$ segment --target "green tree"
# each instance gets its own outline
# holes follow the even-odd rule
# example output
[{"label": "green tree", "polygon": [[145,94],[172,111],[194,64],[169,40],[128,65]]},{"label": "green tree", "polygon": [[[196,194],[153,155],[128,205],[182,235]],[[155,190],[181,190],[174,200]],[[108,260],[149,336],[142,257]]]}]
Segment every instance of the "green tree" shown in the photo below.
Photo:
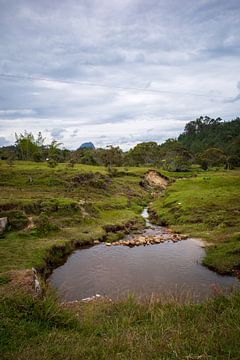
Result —
[{"label": "green tree", "polygon": [[123,151],[118,147],[114,147],[111,145],[106,148],[108,149],[98,149],[95,151],[96,157],[98,163],[107,167],[120,166],[124,165],[123,164]]},{"label": "green tree", "polygon": [[[240,142],[240,119],[239,117],[233,120],[224,122],[220,117],[214,119],[207,116],[203,117],[201,116],[194,121],[190,121],[190,122],[186,124],[184,131],[177,139],[190,151],[196,154],[198,153],[202,153],[210,148],[218,148],[223,150],[227,156],[239,156],[239,165],[240,163],[240,146],[236,146],[238,139]],[[239,155],[236,154],[239,152]]]},{"label": "green tree", "polygon": [[42,136],[41,132],[39,132],[37,138],[35,139],[33,134],[26,131],[24,133],[16,134],[15,135],[16,140],[15,144],[16,148],[16,152],[19,159],[24,160],[33,160],[38,161],[42,160],[44,144],[45,139]]},{"label": "green tree", "polygon": [[52,141],[50,145],[48,145],[48,158],[52,160],[59,161],[60,161],[62,157],[62,153],[61,149],[58,148],[63,144],[61,143],[60,143],[56,140],[52,140]]},{"label": "green tree", "polygon": [[137,144],[134,148],[129,150],[125,157],[125,163],[128,165],[158,165],[160,162],[160,149],[159,145],[155,142],[142,142],[144,143]]},{"label": "green tree", "polygon": [[180,153],[181,152],[174,151],[170,151],[166,153],[165,160],[164,158],[162,162],[164,170],[171,171],[182,172],[189,171],[191,167],[191,162],[192,158],[189,152],[185,151]]},{"label": "green tree", "polygon": [[71,153],[71,159],[72,157],[75,161],[76,162],[89,165],[100,165],[96,158],[96,154],[97,150],[90,148],[81,148]]},{"label": "green tree", "polygon": [[1,147],[0,150],[0,159],[5,160],[6,160],[11,157],[12,159],[16,159],[16,150],[15,146],[12,145],[10,146]]},{"label": "green tree", "polygon": [[227,157],[223,150],[218,148],[210,148],[203,152],[203,158],[208,162],[209,166],[215,166],[226,165],[227,161]]},{"label": "green tree", "polygon": [[22,160],[32,160],[34,155],[38,150],[38,147],[35,141],[33,134],[25,131],[24,134],[20,133],[19,135],[15,134],[16,142],[15,142],[17,154],[18,154],[18,158]]},{"label": "green tree", "polygon": [[172,171],[188,171],[190,170],[193,158],[192,154],[188,151],[182,143],[174,139],[168,139],[160,146],[161,150],[162,165],[165,170]]}]

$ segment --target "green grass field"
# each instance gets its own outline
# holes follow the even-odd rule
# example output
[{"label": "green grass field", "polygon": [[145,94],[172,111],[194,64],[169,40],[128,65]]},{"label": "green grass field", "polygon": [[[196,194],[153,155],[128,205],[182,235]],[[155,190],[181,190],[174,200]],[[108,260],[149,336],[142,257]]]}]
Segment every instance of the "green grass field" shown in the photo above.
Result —
[{"label": "green grass field", "polygon": [[199,173],[197,177],[186,179],[180,179],[171,185],[162,196],[153,201],[151,208],[157,216],[157,221],[161,223],[168,224],[176,231],[189,234],[192,236],[204,239],[213,244],[207,251],[207,255],[204,260],[204,264],[222,273],[231,273],[232,269],[240,269],[240,170],[231,171]]},{"label": "green grass field", "polygon": [[[139,182],[146,169],[141,168],[119,169],[119,176],[111,178],[107,175],[105,168],[83,165],[77,165],[73,168],[68,168],[65,164],[61,164],[55,169],[51,169],[44,163],[19,162],[11,168],[3,161],[0,166],[0,185],[1,189],[0,210],[0,216],[6,216],[12,220],[12,229],[1,238],[0,245],[0,256],[2,260],[0,264],[0,272],[16,269],[22,269],[34,267],[40,268],[44,267],[45,261],[48,256],[49,250],[53,247],[65,247],[67,252],[84,243],[90,243],[97,239],[101,239],[112,234],[107,234],[103,227],[113,225],[121,227],[123,231],[128,229],[128,223],[135,222],[135,227],[143,225],[143,221],[139,214],[144,204],[148,202],[149,194],[139,186]],[[16,212],[32,220],[36,227],[34,228],[23,226],[16,221]],[[84,178],[77,182],[73,179],[79,174],[98,174],[91,179],[92,183],[89,186],[89,180]]]},{"label": "green grass field", "polygon": [[27,291],[23,283],[11,282],[12,270],[23,271],[33,266],[41,270],[43,275],[48,273],[49,267],[57,266],[75,248],[98,239],[112,241],[129,231],[136,229],[144,225],[139,212],[150,202],[157,221],[169,224],[175,230],[203,238],[214,244],[207,252],[204,263],[222,272],[230,272],[240,264],[239,214],[240,171],[202,172],[198,169],[186,174],[163,173],[173,180],[164,194],[152,198],[150,192],[140,187],[139,183],[147,168],[118,168],[118,176],[110,178],[104,168],[79,165],[69,169],[64,163],[52,170],[44,163],[16,162],[12,168],[4,162],[0,162],[0,216],[8,216],[10,220],[8,231],[0,237],[0,359],[81,359],[124,359],[128,360],[163,359],[240,359],[240,292],[227,296],[218,293],[215,298],[200,304],[182,303],[173,298],[156,301],[152,299],[140,304],[132,297],[125,301],[113,303],[106,301],[73,304],[66,306],[59,304],[51,289],[47,289],[43,298],[37,298]]}]

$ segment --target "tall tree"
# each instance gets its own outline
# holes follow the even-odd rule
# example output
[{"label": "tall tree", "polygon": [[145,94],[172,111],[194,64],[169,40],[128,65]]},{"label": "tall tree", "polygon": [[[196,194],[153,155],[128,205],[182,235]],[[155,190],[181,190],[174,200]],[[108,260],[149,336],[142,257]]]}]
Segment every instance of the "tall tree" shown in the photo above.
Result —
[{"label": "tall tree", "polygon": [[16,143],[15,141],[16,150],[19,159],[26,160],[33,160],[35,155],[40,151],[40,148],[32,133],[28,133],[26,130],[23,135],[21,132],[19,135],[15,133]]}]

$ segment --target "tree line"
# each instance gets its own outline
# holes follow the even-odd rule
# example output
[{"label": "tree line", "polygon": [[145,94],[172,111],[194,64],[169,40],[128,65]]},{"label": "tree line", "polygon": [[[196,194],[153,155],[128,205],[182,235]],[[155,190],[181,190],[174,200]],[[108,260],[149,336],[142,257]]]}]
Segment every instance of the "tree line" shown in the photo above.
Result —
[{"label": "tree line", "polygon": [[95,165],[102,165],[111,168],[119,166],[157,166],[169,171],[186,171],[190,170],[192,164],[199,164],[202,168],[206,170],[210,167],[217,166],[225,166],[225,168],[232,168],[240,166],[240,117],[226,123],[221,118],[213,119],[207,116],[201,117],[187,123],[183,133],[176,139],[169,139],[161,144],[154,142],[146,142],[140,143],[128,151],[124,152],[118,147],[110,146],[106,148],[80,148],[76,150],[61,149],[62,144],[55,140],[49,144],[45,144],[45,140],[40,131],[35,138],[32,133],[25,132],[22,134],[16,134],[16,140],[15,145],[0,148],[0,158],[12,163],[15,159],[33,161],[39,162],[48,160],[49,166],[55,167],[58,162],[67,162],[71,167],[76,163]]}]

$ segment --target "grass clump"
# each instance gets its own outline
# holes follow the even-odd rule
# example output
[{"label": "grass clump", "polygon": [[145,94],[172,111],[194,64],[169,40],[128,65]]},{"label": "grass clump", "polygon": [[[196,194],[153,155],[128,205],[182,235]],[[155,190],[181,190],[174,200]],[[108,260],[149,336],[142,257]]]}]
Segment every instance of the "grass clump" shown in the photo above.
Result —
[{"label": "grass clump", "polygon": [[226,274],[232,274],[234,270],[239,274],[240,266],[240,241],[231,241],[226,243],[210,246],[207,251],[205,258],[203,260],[203,264],[214,270],[217,269],[219,273]]},{"label": "grass clump", "polygon": [[37,235],[46,235],[51,232],[59,229],[57,225],[51,222],[48,215],[45,213],[41,213],[38,217],[35,222]]}]

